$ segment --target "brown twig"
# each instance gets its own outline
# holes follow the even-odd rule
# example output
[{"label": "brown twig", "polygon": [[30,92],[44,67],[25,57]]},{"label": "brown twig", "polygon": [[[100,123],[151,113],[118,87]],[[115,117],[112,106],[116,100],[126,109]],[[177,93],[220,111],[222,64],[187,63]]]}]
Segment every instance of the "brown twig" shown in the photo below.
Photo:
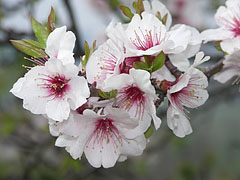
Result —
[{"label": "brown twig", "polygon": [[222,69],[224,64],[223,63],[224,59],[221,60],[215,64],[209,67],[206,67],[203,72],[204,72],[204,73],[209,79],[211,77],[215,74],[221,71]]},{"label": "brown twig", "polygon": [[166,57],[165,66],[166,66],[171,73],[171,74],[175,76],[176,78],[180,76],[183,72],[182,72],[177,69],[178,68],[174,66],[168,57],[167,55]]}]

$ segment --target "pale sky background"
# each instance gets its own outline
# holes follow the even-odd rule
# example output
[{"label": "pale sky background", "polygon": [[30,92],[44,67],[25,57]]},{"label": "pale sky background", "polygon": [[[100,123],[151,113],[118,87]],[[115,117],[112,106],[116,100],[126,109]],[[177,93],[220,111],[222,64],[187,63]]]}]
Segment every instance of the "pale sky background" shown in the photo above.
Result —
[{"label": "pale sky background", "polygon": [[[99,11],[99,12],[93,7],[91,6],[90,1],[86,0],[70,0],[73,9],[76,17],[78,18],[76,23],[78,28],[81,32],[82,41],[85,40],[92,42],[97,38],[99,38],[103,35],[107,25],[109,24],[112,18],[112,14],[104,14]],[[51,8],[51,6],[54,7],[57,16],[59,21],[58,26],[66,25],[70,28],[69,16],[66,10],[64,3],[60,0],[42,0],[35,4],[32,11],[32,15],[41,23],[45,22],[47,18]],[[2,20],[2,27],[9,29],[13,29],[20,32],[24,31],[25,32],[31,32],[30,16],[28,11],[28,7],[20,10],[8,16]],[[15,5],[18,3],[22,2],[22,0],[2,0],[4,4],[6,4],[10,7]],[[83,44],[83,42],[80,43]]]},{"label": "pale sky background", "polygon": [[[85,39],[91,44],[96,39],[98,45],[104,42],[105,38],[104,32],[107,26],[112,20],[119,21],[117,17],[109,11],[102,9],[105,7],[100,7],[100,5],[93,6],[91,3],[96,2],[100,3],[104,0],[69,0],[73,9],[76,18],[76,24],[80,34],[81,40],[81,45],[83,45]],[[33,15],[38,21],[42,23],[46,22],[49,13],[52,6],[55,10],[58,20],[59,20],[57,26],[61,26],[66,25],[70,28],[69,15],[64,4],[62,0],[41,0],[33,5],[35,6],[33,8],[27,7],[6,16],[1,22],[1,26],[6,29],[13,29],[20,32],[31,32],[30,15]],[[214,19],[214,14],[208,14],[207,8],[209,8],[209,0],[189,0],[188,6],[189,6],[186,10],[187,14],[191,14],[191,18],[189,19],[194,26],[205,23],[205,26],[210,27],[216,27]],[[15,6],[17,4],[23,2],[23,0],[1,0],[3,4],[5,4],[9,7]],[[174,11],[172,4],[177,0],[168,0],[167,6],[170,10]],[[125,5],[129,6],[133,0],[124,0]],[[31,12],[28,12],[30,8]],[[185,18],[188,19],[188,16]]]}]

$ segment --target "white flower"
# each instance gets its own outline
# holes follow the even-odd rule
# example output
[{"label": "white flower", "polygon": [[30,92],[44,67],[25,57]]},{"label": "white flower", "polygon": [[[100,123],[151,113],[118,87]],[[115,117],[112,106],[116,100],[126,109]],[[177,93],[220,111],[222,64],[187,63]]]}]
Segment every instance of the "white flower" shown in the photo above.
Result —
[{"label": "white flower", "polygon": [[126,25],[117,24],[115,28],[111,27],[108,31],[109,35],[111,33],[109,31],[113,31],[110,38],[114,39],[117,39],[113,37],[115,33],[119,42],[120,38],[123,43],[126,50],[126,56],[131,57],[147,55],[157,55],[162,51],[166,54],[174,54],[182,52],[187,48],[189,41],[191,37],[191,31],[187,30],[185,26],[181,26],[176,29],[167,32],[166,26],[164,26],[160,20],[155,16],[146,12],[141,13],[142,18],[137,14],[134,15],[130,23]]},{"label": "white flower", "polygon": [[96,81],[97,88],[101,88],[104,86],[105,80],[112,76],[120,73],[120,63],[122,63],[124,59],[123,52],[116,46],[112,40],[108,40],[97,49],[90,57],[86,66],[86,74],[88,82],[92,84]]},{"label": "white flower", "polygon": [[[187,47],[183,52],[176,54],[169,54],[168,57],[172,64],[179,70],[183,72],[187,71],[189,69],[190,65],[189,58],[190,58],[196,55],[199,51],[201,46],[202,40],[200,34],[197,29],[194,28],[189,26],[183,25],[176,25],[172,27],[172,29],[176,29],[180,27],[181,26],[185,26],[185,28],[189,30],[191,33],[190,39]],[[159,80],[160,81],[164,80],[171,81],[175,81],[176,79],[167,68],[165,65],[162,68],[152,74],[152,78],[155,78]]]},{"label": "white flower", "polygon": [[206,89],[208,85],[208,81],[204,73],[197,69],[195,67],[210,59],[207,57],[204,58],[204,54],[202,52],[197,54],[193,65],[173,83],[169,83],[170,87],[168,88],[167,95],[170,105],[167,115],[168,123],[169,127],[173,130],[176,136],[183,137],[188,134],[192,132],[190,125],[186,122],[187,118],[184,112],[184,106],[190,108],[196,108],[200,106],[205,103],[208,98],[208,93]]},{"label": "white flower", "polygon": [[128,74],[122,74],[111,77],[106,83],[104,89],[106,91],[110,91],[115,89],[118,90],[115,105],[121,108],[126,110],[130,113],[132,118],[136,118],[139,119],[139,128],[146,131],[150,125],[151,121],[151,116],[152,118],[156,129],[160,128],[161,120],[156,115],[156,108],[154,102],[157,98],[155,90],[151,83],[150,78],[150,73],[146,71],[142,70],[138,70],[131,68]]},{"label": "white flower", "polygon": [[226,56],[224,62],[223,60],[224,67],[223,65],[223,70],[215,75],[214,78],[216,80],[220,82],[221,83],[225,83],[230,80],[234,77],[236,77],[238,81],[239,80],[240,74],[240,50],[237,51],[232,54]]},{"label": "white flower", "polygon": [[50,124],[50,128],[53,135],[57,135],[56,131],[59,132],[59,136],[56,142],[56,146],[62,147],[66,147],[66,149],[71,155],[75,159],[81,159],[82,154],[84,152],[87,159],[92,166],[98,168],[102,166],[105,168],[113,167],[118,160],[120,161],[125,160],[127,156],[137,156],[141,155],[146,145],[146,140],[143,134],[145,132],[135,132],[135,128],[139,123],[135,120],[130,118],[129,114],[127,112],[114,108],[108,107],[104,109],[104,115],[99,115],[91,110],[84,110],[83,115],[73,114],[71,115],[68,121],[65,121],[59,124],[59,123]]},{"label": "white flower", "polygon": [[64,65],[69,63],[73,63],[73,65],[75,61],[73,55],[73,51],[75,44],[76,38],[73,32],[69,31],[66,31],[66,26],[64,26],[60,28],[57,28],[52,32],[49,34],[46,44],[46,47],[45,52],[51,57],[49,58],[53,57],[58,59],[61,60]]},{"label": "white flower", "polygon": [[166,28],[169,29],[172,23],[172,17],[169,11],[164,4],[163,5],[160,1],[154,0],[150,3],[149,1],[145,0],[144,2],[143,0],[144,10],[145,11],[154,15],[155,17],[159,12],[162,19],[167,15]]},{"label": "white flower", "polygon": [[212,29],[202,32],[202,37],[206,42],[211,41],[222,41],[220,44],[221,48],[226,52],[230,54],[234,52],[237,47],[239,50],[240,46],[240,14],[240,1],[238,0],[229,0],[227,1],[226,2],[226,7],[222,6],[218,9],[216,14],[215,17],[216,22],[220,27],[217,29]]},{"label": "white flower", "polygon": [[90,94],[87,82],[83,77],[78,77],[78,67],[72,64],[63,65],[62,61],[55,58],[51,58],[46,62],[45,66],[38,66],[34,67],[14,84],[13,88],[10,91],[16,96],[23,99],[23,104],[24,108],[30,111],[35,114],[46,114],[50,118],[57,121],[62,121],[67,119],[69,115],[71,109],[75,110],[86,102]]},{"label": "white flower", "polygon": [[187,48],[182,52],[177,54],[169,54],[169,58],[173,65],[179,69],[180,71],[184,71],[184,72],[189,68],[190,64],[188,59],[196,55],[199,51],[202,43],[202,39],[200,34],[198,30],[195,28],[190,26],[184,25],[176,25],[171,28],[173,30],[180,28],[182,26],[186,27],[184,28],[191,32],[190,37]]},{"label": "white flower", "polygon": [[175,135],[182,138],[183,137],[192,133],[192,128],[190,123],[186,116],[185,116],[175,108],[171,105],[170,105],[167,111],[167,121],[168,127],[172,130]]}]

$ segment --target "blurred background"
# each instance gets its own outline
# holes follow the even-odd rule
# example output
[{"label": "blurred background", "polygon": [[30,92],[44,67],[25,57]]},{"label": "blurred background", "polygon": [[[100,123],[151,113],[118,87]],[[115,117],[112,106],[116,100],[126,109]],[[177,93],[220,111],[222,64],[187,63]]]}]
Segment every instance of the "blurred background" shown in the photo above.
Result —
[{"label": "blurred background", "polygon": [[[83,54],[83,43],[85,39],[91,44],[96,39],[98,45],[106,40],[104,33],[106,26],[112,21],[127,21],[118,9],[120,4],[128,5],[132,4],[132,0],[0,0],[0,180],[73,180],[77,179],[82,180],[100,179],[104,180],[139,179],[180,180],[240,180],[240,111],[240,101],[239,86],[229,84],[221,85],[211,80],[209,89],[210,97],[205,105],[191,112],[191,122],[194,132],[184,139],[176,138],[166,125],[166,107],[162,107],[158,112],[163,121],[162,126],[150,139],[147,147],[142,156],[130,158],[125,162],[119,163],[112,169],[95,169],[90,166],[84,156],[81,161],[72,159],[65,150],[54,146],[55,138],[49,135],[47,121],[40,116],[34,115],[22,108],[22,101],[13,96],[9,91],[18,78],[27,71],[20,66],[29,63],[24,60],[24,55],[14,49],[8,40],[15,39],[34,39],[30,23],[30,14],[42,23],[46,22],[51,6],[55,9],[58,27],[65,25],[77,35],[77,39],[75,51],[76,58],[79,62],[79,56]],[[174,17],[174,23],[183,23],[194,26],[201,31],[208,28],[216,27],[214,17],[217,7],[224,4],[225,0],[163,0]],[[202,46],[205,53],[212,56],[211,65],[221,59],[222,54],[215,50],[213,43]]]}]

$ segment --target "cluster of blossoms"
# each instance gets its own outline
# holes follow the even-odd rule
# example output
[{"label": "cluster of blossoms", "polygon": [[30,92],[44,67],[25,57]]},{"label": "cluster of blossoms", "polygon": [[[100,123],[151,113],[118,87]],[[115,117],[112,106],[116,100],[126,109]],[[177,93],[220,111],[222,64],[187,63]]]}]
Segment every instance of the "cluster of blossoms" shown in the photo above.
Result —
[{"label": "cluster of blossoms", "polygon": [[217,41],[220,45],[221,50],[226,54],[225,60],[223,62],[224,66],[223,71],[222,71],[214,76],[214,79],[220,82],[221,83],[225,83],[230,80],[234,77],[238,78],[234,81],[237,82],[239,81],[240,73],[240,1],[238,0],[230,0],[226,1],[226,6],[222,6],[218,9],[216,14],[215,17],[216,22],[220,27],[217,29],[212,29],[202,32],[202,38],[205,42],[212,41]]},{"label": "cluster of blossoms", "polygon": [[[183,137],[192,133],[192,128],[185,108],[196,108],[204,104],[208,97],[208,93],[206,89],[208,85],[208,80],[205,74],[197,67],[211,58],[205,57],[203,52],[199,52],[202,41],[216,40],[221,41],[221,47],[229,49],[230,41],[236,41],[240,44],[240,33],[239,29],[240,21],[239,11],[240,6],[238,1],[230,0],[227,3],[228,8],[221,7],[216,16],[217,21],[222,27],[211,35],[214,30],[210,30],[200,34],[195,28],[182,24],[171,26],[172,22],[171,14],[161,2],[154,0],[152,2],[146,1],[139,1],[134,5],[138,13],[134,15],[124,6],[125,12],[132,20],[126,24],[111,22],[106,31],[108,40],[95,50],[88,49],[79,66],[75,65],[73,50],[76,38],[74,34],[63,27],[54,29],[47,38],[45,47],[41,57],[31,59],[37,65],[30,68],[26,74],[16,82],[11,90],[13,94],[23,100],[23,107],[35,114],[41,114],[49,120],[49,129],[51,134],[57,137],[55,145],[59,147],[65,147],[74,159],[81,159],[83,152],[91,165],[95,167],[113,167],[117,161],[124,161],[129,156],[138,156],[142,154],[147,144],[146,132],[154,126],[157,131],[160,127],[161,119],[156,115],[157,109],[164,100],[164,96],[168,99],[167,122],[168,126],[176,136]],[[226,70],[222,73],[239,73],[240,64],[236,68],[233,58],[239,54],[240,49],[237,55],[234,54],[226,57]],[[193,57],[194,61],[191,65],[189,59]]]}]

